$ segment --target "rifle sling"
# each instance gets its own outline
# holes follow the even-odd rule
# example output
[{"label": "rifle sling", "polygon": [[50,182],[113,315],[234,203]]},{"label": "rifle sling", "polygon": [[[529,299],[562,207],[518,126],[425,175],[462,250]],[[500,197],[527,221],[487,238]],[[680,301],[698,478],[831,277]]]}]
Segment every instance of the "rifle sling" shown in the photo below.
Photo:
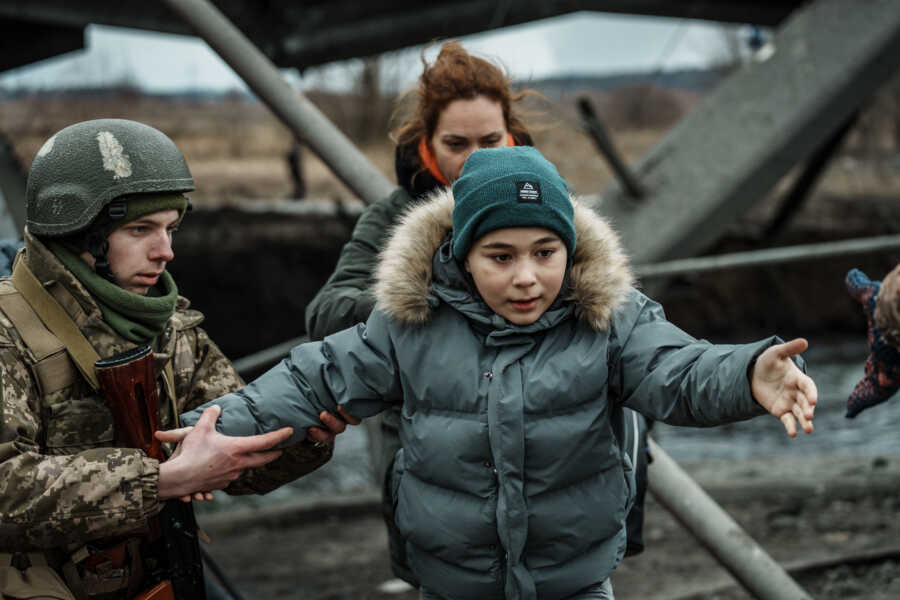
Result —
[{"label": "rifle sling", "polygon": [[172,360],[168,360],[165,364],[163,377],[167,394],[169,398],[169,403],[173,414],[172,428],[176,428],[180,427],[179,413],[177,403],[177,398],[175,392],[175,387],[174,370],[172,364]]},{"label": "rifle sling", "polygon": [[71,318],[28,268],[21,256],[14,266],[11,278],[15,286],[44,324],[63,344],[82,374],[95,390],[99,390],[99,385],[94,369],[94,364],[100,357]]}]

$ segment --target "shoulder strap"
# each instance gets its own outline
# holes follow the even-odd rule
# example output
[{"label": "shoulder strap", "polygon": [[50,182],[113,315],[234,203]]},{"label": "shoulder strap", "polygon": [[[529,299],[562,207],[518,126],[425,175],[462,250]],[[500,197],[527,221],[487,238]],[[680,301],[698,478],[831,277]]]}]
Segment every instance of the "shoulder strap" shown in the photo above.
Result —
[{"label": "shoulder strap", "polygon": [[68,351],[79,370],[95,390],[100,389],[93,365],[100,357],[71,318],[28,268],[20,254],[14,265],[11,279],[23,298],[37,315],[46,327]]},{"label": "shoulder strap", "polygon": [[5,293],[0,295],[0,308],[13,324],[26,346],[31,350],[35,361],[40,361],[64,349],[62,342],[47,329],[20,293]]},{"label": "shoulder strap", "polygon": [[173,419],[171,427],[176,428],[180,427],[179,412],[177,405],[177,401],[175,389],[175,382],[173,364],[174,356],[166,362],[164,369],[164,380],[167,394],[169,397],[169,403],[172,411]]},{"label": "shoulder strap", "polygon": [[25,345],[31,353],[31,359],[27,361],[43,394],[48,394],[72,385],[80,376],[62,342],[46,328],[34,311],[11,283],[0,290],[0,310],[10,321]]}]

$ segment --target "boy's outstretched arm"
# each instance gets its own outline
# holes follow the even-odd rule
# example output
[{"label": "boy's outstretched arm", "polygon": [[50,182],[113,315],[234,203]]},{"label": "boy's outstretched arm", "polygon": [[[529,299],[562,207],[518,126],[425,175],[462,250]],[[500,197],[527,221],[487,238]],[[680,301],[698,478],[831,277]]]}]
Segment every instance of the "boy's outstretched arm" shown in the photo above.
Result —
[{"label": "boy's outstretched arm", "polygon": [[750,377],[751,391],[754,399],[770,413],[781,420],[789,436],[793,437],[797,436],[797,421],[807,435],[813,432],[814,411],[817,401],[817,389],[813,380],[799,369],[791,358],[807,350],[808,342],[802,338],[797,338],[788,342],[772,346],[761,353],[753,365]]}]

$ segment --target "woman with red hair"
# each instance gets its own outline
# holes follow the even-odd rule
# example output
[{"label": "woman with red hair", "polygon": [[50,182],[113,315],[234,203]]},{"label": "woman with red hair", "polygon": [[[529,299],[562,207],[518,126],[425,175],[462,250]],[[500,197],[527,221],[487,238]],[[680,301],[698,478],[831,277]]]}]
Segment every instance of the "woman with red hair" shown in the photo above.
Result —
[{"label": "woman with red hair", "polygon": [[414,109],[406,113],[400,125],[392,131],[392,139],[397,143],[395,164],[398,182],[412,198],[418,197],[440,186],[450,185],[458,177],[466,158],[476,149],[512,145],[533,145],[517,104],[531,92],[513,90],[508,76],[496,66],[484,59],[471,55],[457,42],[448,42],[443,45],[435,62],[429,65],[423,58],[424,70],[416,87],[405,94],[398,106],[398,113],[402,112],[408,98],[415,99]]}]

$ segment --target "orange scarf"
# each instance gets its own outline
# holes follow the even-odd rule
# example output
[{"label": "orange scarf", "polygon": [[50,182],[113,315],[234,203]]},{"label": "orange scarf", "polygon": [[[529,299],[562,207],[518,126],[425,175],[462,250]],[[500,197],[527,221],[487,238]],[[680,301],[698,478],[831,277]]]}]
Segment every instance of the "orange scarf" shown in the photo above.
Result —
[{"label": "orange scarf", "polygon": [[[436,159],[427,142],[425,137],[421,137],[418,146],[418,153],[421,163],[425,170],[429,172],[438,182],[445,186],[450,184],[439,168]],[[512,134],[508,132],[507,142],[506,146],[512,146],[516,145]]]}]

